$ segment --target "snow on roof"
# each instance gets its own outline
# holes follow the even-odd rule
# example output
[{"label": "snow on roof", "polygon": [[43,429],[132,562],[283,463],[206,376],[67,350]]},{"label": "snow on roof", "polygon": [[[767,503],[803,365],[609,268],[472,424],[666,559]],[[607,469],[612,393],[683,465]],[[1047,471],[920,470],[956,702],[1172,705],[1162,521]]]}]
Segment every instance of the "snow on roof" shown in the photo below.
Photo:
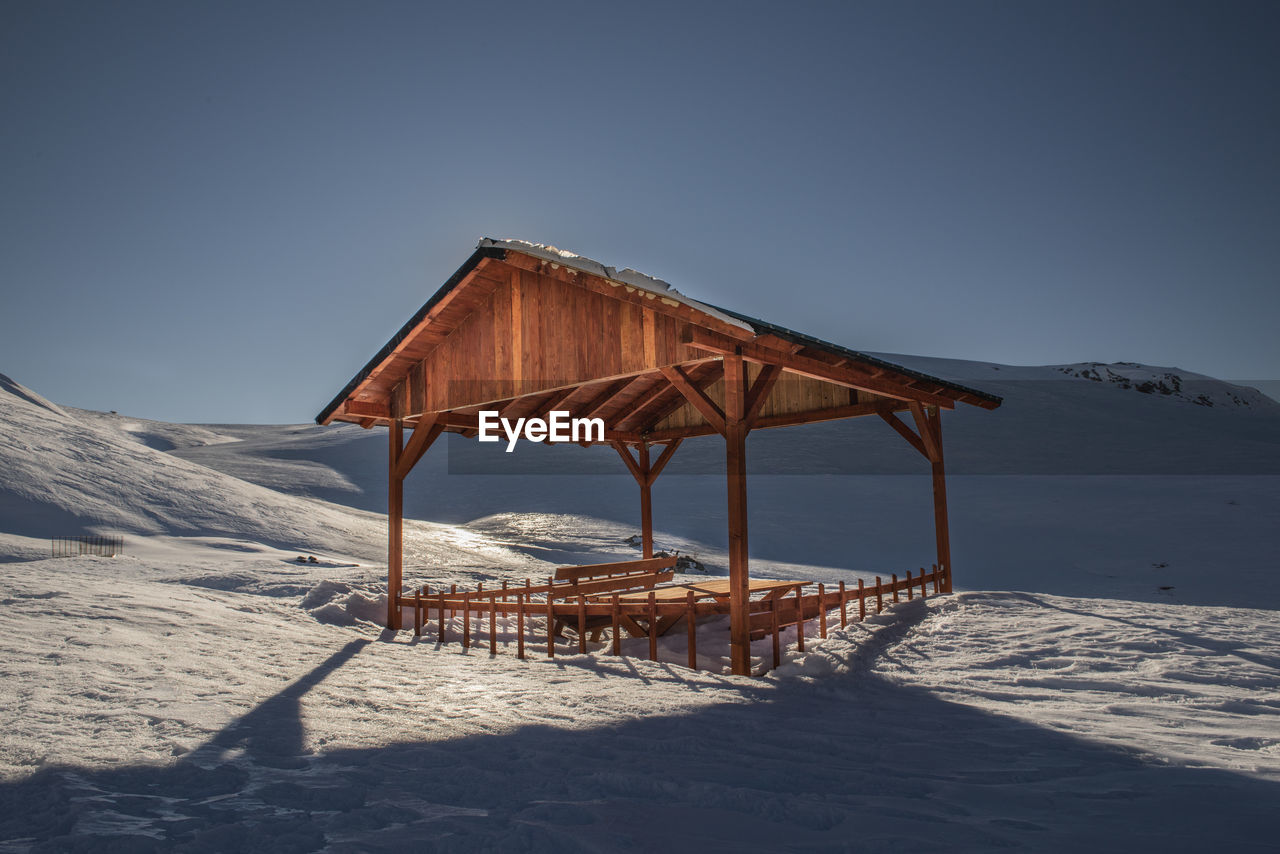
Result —
[{"label": "snow on roof", "polygon": [[482,238],[476,248],[497,248],[515,251],[578,270],[688,306],[728,324],[754,332],[750,324],[729,315],[709,305],[696,301],[681,293],[669,283],[630,268],[619,269],[553,246],[515,239]]}]

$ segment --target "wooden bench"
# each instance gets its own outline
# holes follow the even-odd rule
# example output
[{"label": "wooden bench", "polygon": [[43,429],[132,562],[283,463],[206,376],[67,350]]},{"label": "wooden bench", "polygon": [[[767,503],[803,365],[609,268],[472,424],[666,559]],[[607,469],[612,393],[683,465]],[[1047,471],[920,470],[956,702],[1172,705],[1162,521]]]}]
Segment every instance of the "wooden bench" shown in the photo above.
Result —
[{"label": "wooden bench", "polygon": [[[599,595],[603,593],[644,590],[672,580],[676,555],[664,557],[589,565],[559,567],[554,574],[554,582],[569,582],[563,585],[556,584],[549,596],[554,599],[571,599],[581,595]],[[591,641],[597,642],[603,629],[611,626],[611,618],[607,616],[590,616],[584,621],[583,630],[591,630]],[[578,630],[578,621],[557,617],[554,630],[555,636],[564,638],[563,629],[569,627]]]}]

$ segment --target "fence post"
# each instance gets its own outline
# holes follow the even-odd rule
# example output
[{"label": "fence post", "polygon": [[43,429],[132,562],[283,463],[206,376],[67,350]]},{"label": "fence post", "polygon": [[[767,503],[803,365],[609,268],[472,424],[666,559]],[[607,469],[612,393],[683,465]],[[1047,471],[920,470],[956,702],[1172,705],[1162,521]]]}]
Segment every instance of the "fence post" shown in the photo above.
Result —
[{"label": "fence post", "polygon": [[517,642],[518,654],[518,658],[522,660],[525,658],[524,645],[524,594],[521,593],[517,595],[517,605],[518,609],[517,620],[517,630],[518,638]]},{"label": "fence post", "polygon": [[[554,591],[549,589],[546,596],[547,641],[547,654],[549,658],[553,658],[555,653],[554,633],[555,619],[554,615],[553,596]],[[548,578],[549,588],[553,586],[555,580]]]},{"label": "fence post", "polygon": [[447,622],[445,602],[445,594],[442,586],[438,595],[439,599],[438,605],[439,609],[439,641],[442,646],[447,642]]},{"label": "fence post", "polygon": [[841,628],[845,628],[847,625],[846,600],[847,602],[846,593],[845,582],[841,579],[839,582],[840,608]]},{"label": "fence post", "polygon": [[818,583],[819,611],[820,637],[824,640],[827,636],[827,623],[824,584]]}]

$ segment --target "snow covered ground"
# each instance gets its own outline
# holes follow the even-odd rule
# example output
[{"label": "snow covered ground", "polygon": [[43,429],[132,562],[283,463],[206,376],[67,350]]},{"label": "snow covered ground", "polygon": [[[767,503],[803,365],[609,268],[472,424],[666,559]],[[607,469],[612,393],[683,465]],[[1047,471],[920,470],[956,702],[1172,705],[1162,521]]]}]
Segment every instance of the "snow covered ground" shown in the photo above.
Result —
[{"label": "snow covered ground", "polygon": [[[949,483],[960,594],[903,604],[819,640],[811,625],[806,652],[764,679],[686,670],[677,638],[657,663],[593,653],[518,660],[508,631],[496,655],[380,630],[383,537],[378,474],[385,437],[345,428],[168,425],[57,406],[6,379],[0,394],[0,851],[67,850],[309,851],[920,850],[1275,850],[1274,807],[1280,800],[1280,595],[1274,583],[1280,477],[1242,473],[1231,441],[1204,443],[1210,473],[1089,474],[1102,455],[1082,453],[1073,472],[956,475]],[[585,473],[536,480],[455,472],[431,453],[410,479],[421,518],[406,525],[410,581],[467,583],[542,575],[559,563],[633,553],[621,540],[635,530],[634,487],[627,478]],[[753,572],[833,582],[925,564],[931,548],[927,478],[904,472],[762,476],[751,481]],[[1060,372],[1041,374],[995,439],[1024,432],[1049,408],[1124,395],[1123,428],[1171,420],[1165,452],[1179,454],[1205,430],[1266,447],[1275,416],[1263,402],[1214,407]],[[723,572],[721,481],[713,476],[665,474],[656,491],[658,539]],[[46,537],[92,530],[125,533],[124,556],[46,559]],[[759,454],[784,467],[798,463],[766,443]],[[1144,445],[1130,454],[1149,469],[1161,455]],[[949,450],[966,442],[961,424],[947,434]]]}]

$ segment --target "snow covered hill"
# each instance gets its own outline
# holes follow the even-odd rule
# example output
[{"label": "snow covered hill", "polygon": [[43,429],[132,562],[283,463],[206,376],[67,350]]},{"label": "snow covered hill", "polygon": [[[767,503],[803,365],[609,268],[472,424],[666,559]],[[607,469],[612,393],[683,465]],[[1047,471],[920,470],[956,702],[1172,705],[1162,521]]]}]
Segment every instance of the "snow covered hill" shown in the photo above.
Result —
[{"label": "snow covered hill", "polygon": [[[1274,850],[1274,804],[1280,800],[1280,595],[1273,582],[1280,479],[1274,475],[1277,406],[1238,387],[1172,370],[1093,365],[1027,368],[892,357],[1008,396],[1001,411],[948,415],[949,487],[959,595],[905,603],[819,638],[811,625],[804,654],[788,632],[784,666],[763,679],[721,674],[712,646],[723,625],[707,624],[701,672],[687,671],[678,639],[664,639],[659,662],[590,653],[518,661],[512,626],[499,626],[499,654],[381,632],[385,435],[352,427],[175,425],[60,406],[0,376],[0,851],[286,851],[957,850]],[[636,529],[635,486],[611,455],[559,448],[519,466],[579,468],[561,475],[482,474],[516,455],[479,456],[469,443],[430,453],[408,480],[407,583],[470,584],[544,575],[554,564],[635,554],[623,540]],[[932,552],[929,483],[914,452],[880,422],[757,433],[750,451],[770,473],[751,478],[752,573],[832,582],[928,564]],[[688,441],[654,489],[658,544],[695,552],[713,573],[724,568],[723,484],[714,439]],[[124,556],[47,559],[45,537],[94,531],[126,534]]]},{"label": "snow covered hill", "polygon": [[[1278,482],[1268,475],[1280,470],[1280,406],[1255,392],[1188,372],[1095,364],[1028,368],[890,355],[900,363],[1006,394],[1006,404],[992,413],[963,407],[945,418],[955,559],[963,586],[1216,604],[1280,604],[1280,590],[1219,583],[1228,566],[1251,577],[1271,565],[1272,545],[1252,533],[1273,524]],[[93,531],[246,537],[273,547],[381,560],[385,498],[385,434],[349,426],[173,425],[55,406],[11,382],[0,390],[0,461],[10,473],[0,484],[0,538],[40,538]],[[765,471],[800,475],[755,474],[750,494],[753,571],[787,577],[798,564],[820,581],[926,565],[932,561],[930,493],[924,461],[878,418],[753,433],[748,454]],[[442,552],[433,544],[465,534],[479,549],[506,548],[536,562],[587,562],[628,556],[637,518],[635,487],[610,449],[523,447],[516,455],[453,436],[426,455],[406,484],[406,513],[444,526],[410,525],[407,552],[410,564],[484,567],[485,558]],[[725,567],[720,444],[711,437],[687,441],[654,487],[659,545],[695,554],[714,573]],[[21,554],[39,554],[44,542],[26,539]],[[1107,370],[1125,381],[1096,381],[1091,374]],[[1034,571],[1048,556],[1062,570]],[[1160,394],[1160,381],[1183,392]],[[1157,385],[1149,394],[1135,387],[1147,381]],[[1196,404],[1202,394],[1216,405]]]}]

